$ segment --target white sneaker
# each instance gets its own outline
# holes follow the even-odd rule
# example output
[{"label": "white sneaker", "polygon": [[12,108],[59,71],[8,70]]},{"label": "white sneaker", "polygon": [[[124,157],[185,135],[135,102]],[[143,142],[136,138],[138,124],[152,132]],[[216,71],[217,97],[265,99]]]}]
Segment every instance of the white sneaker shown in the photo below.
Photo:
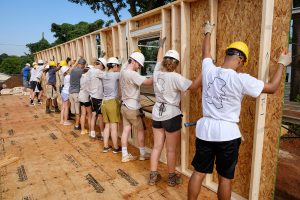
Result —
[{"label": "white sneaker", "polygon": [[90,134],[91,139],[92,138],[96,138],[96,132],[95,131],[91,131]]},{"label": "white sneaker", "polygon": [[126,162],[133,161],[137,159],[137,156],[134,156],[130,154],[127,154],[127,156],[122,156],[122,162]]},{"label": "white sneaker", "polygon": [[149,160],[151,156],[151,154],[146,152],[144,155],[140,155],[139,158],[140,161]]}]

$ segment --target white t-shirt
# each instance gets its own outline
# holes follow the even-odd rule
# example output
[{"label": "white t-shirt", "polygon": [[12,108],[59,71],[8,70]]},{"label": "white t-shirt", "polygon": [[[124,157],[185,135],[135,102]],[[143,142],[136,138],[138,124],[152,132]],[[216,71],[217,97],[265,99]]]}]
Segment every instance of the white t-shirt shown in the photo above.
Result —
[{"label": "white t-shirt", "polygon": [[37,72],[35,68],[32,68],[30,71],[30,81],[37,81],[36,76],[36,72]]},{"label": "white t-shirt", "polygon": [[36,77],[38,81],[40,81],[43,73],[44,67],[44,65],[38,65],[36,68]]},{"label": "white t-shirt", "polygon": [[[192,83],[192,81],[175,72],[167,72],[159,71],[161,63],[157,63],[153,74],[154,84],[154,90],[156,98],[156,102],[153,108],[152,112],[152,116],[153,120],[158,121],[162,121],[170,119],[181,114],[181,111],[179,107],[181,91],[184,92],[189,88]],[[161,104],[164,103],[164,105]]]},{"label": "white t-shirt", "polygon": [[140,87],[146,78],[145,76],[141,76],[138,72],[126,68],[120,72],[120,83],[122,95],[122,100],[124,105],[125,104],[129,109],[136,110],[140,108],[141,108],[140,99]]},{"label": "white t-shirt", "polygon": [[88,81],[88,90],[89,94],[92,98],[99,99],[103,99],[103,88],[102,79],[106,72],[99,70],[101,69],[94,68],[90,68],[87,73]]},{"label": "white t-shirt", "polygon": [[118,89],[119,81],[118,81],[120,77],[120,72],[107,72],[104,76],[102,80],[103,84],[103,92],[104,98],[102,99],[107,100],[114,99],[118,97]]},{"label": "white t-shirt", "polygon": [[202,63],[202,99],[203,117],[197,123],[196,132],[196,136],[200,139],[208,141],[229,141],[241,137],[240,131],[238,125],[241,108],[241,103],[245,94],[254,97],[258,97],[261,93],[264,86],[264,82],[244,73],[238,73],[232,69],[228,69],[215,66],[211,58],[205,58]]},{"label": "white t-shirt", "polygon": [[80,91],[78,97],[79,101],[82,102],[89,102],[89,93],[87,89],[88,83],[87,78],[87,74],[82,74],[80,81]]},{"label": "white t-shirt", "polygon": [[69,94],[70,82],[70,74],[66,74],[68,75],[64,76],[64,86],[62,90],[62,93]]}]

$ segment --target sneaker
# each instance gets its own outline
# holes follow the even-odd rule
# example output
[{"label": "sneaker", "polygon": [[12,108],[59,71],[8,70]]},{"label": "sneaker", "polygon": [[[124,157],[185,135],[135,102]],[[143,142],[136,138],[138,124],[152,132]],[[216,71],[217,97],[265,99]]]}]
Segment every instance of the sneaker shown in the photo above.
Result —
[{"label": "sneaker", "polygon": [[178,175],[174,173],[173,174],[169,174],[168,181],[168,185],[172,187],[176,186],[177,184],[181,184],[182,182],[181,176]]},{"label": "sneaker", "polygon": [[122,156],[122,162],[126,162],[133,161],[137,159],[137,156],[134,156],[130,154],[127,154],[127,156]]},{"label": "sneaker", "polygon": [[153,186],[154,184],[155,186],[157,182],[158,183],[161,179],[161,175],[159,173],[155,172],[151,172],[149,176],[148,185]]},{"label": "sneaker", "polygon": [[84,135],[88,133],[89,132],[85,129],[83,130],[81,130],[81,135]]},{"label": "sneaker", "polygon": [[146,152],[145,155],[140,155],[139,158],[140,161],[149,160],[151,156],[151,154]]},{"label": "sneaker", "polygon": [[60,113],[61,112],[59,108],[57,106],[54,110],[55,113]]},{"label": "sneaker", "polygon": [[106,147],[104,147],[102,152],[105,153],[106,153],[110,150],[111,150],[112,147],[110,146]]},{"label": "sneaker", "polygon": [[68,126],[68,125],[72,125],[73,124],[69,121],[65,121],[63,124],[63,125]]},{"label": "sneaker", "polygon": [[112,152],[115,154],[120,153],[118,152],[122,152],[122,147],[119,146],[116,150],[114,147]]},{"label": "sneaker", "polygon": [[94,139],[96,138],[96,134],[95,131],[91,131],[90,133],[90,137]]},{"label": "sneaker", "polygon": [[34,104],[33,100],[30,100],[30,106],[34,106]]},{"label": "sneaker", "polygon": [[39,99],[37,103],[38,105],[42,105],[42,103]]},{"label": "sneaker", "polygon": [[97,135],[96,138],[101,141],[105,140],[104,139],[102,135]]},{"label": "sneaker", "polygon": [[81,130],[81,128],[79,124],[78,126],[74,126],[74,130]]},{"label": "sneaker", "polygon": [[52,111],[48,108],[46,108],[46,114],[52,113],[50,112]]}]

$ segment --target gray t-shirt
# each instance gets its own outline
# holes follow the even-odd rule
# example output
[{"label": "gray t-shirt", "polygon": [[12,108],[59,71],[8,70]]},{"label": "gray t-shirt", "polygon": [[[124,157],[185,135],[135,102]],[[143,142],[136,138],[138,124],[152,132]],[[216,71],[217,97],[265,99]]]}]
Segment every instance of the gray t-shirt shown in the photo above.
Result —
[{"label": "gray t-shirt", "polygon": [[80,68],[75,68],[71,71],[70,78],[70,88],[69,90],[70,94],[75,93],[79,93],[80,89],[80,80],[83,73],[83,70]]},{"label": "gray t-shirt", "polygon": [[113,99],[118,97],[118,88],[120,73],[118,72],[107,72],[103,78],[102,80],[103,84],[103,88],[104,100],[106,100]]},{"label": "gray t-shirt", "polygon": [[123,104],[125,104],[129,109],[136,110],[140,108],[141,108],[140,99],[140,87],[146,78],[138,73],[138,72],[125,68],[125,69],[121,71],[120,79],[120,83],[122,94],[122,98]]}]

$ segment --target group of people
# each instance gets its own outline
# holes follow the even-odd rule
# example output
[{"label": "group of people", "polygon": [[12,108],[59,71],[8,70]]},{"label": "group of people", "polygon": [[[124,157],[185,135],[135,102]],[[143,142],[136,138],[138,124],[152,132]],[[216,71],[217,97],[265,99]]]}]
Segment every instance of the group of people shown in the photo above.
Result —
[{"label": "group of people", "polygon": [[[180,138],[180,131],[182,127],[182,114],[180,108],[181,92],[192,91],[202,88],[202,105],[203,117],[197,121],[196,130],[196,151],[192,164],[195,169],[190,179],[188,189],[188,199],[197,199],[205,174],[212,173],[215,162],[219,180],[218,199],[231,199],[231,182],[234,177],[235,168],[237,163],[239,147],[241,142],[241,135],[238,125],[242,100],[245,94],[256,98],[262,93],[273,93],[278,89],[285,66],[289,65],[291,61],[291,55],[283,51],[278,60],[278,69],[268,84],[245,73],[237,73],[236,70],[242,66],[246,66],[249,60],[249,50],[246,44],[240,41],[230,44],[226,50],[224,62],[221,66],[217,67],[214,63],[211,56],[210,37],[215,26],[208,22],[204,26],[204,37],[202,53],[202,71],[193,82],[175,71],[180,62],[180,56],[176,50],[169,50],[163,56],[163,48],[166,37],[159,40],[159,49],[157,57],[157,61],[152,78],[146,78],[137,71],[144,66],[145,56],[140,52],[136,51],[131,54],[127,63],[122,66],[117,58],[112,57],[107,60],[103,57],[96,59],[92,65],[86,65],[86,61],[81,57],[71,68],[65,60],[57,67],[55,62],[51,61],[48,68],[42,70],[44,62],[39,61],[31,74],[30,83],[32,91],[31,102],[36,95],[39,103],[41,98],[40,77],[43,72],[48,73],[47,85],[47,97],[46,112],[48,112],[51,98],[58,112],[56,97],[58,93],[54,76],[56,72],[60,72],[61,86],[60,94],[62,101],[60,124],[71,125],[68,120],[69,106],[75,117],[75,129],[81,129],[82,134],[89,133],[91,138],[96,138],[95,127],[98,118],[101,135],[104,141],[103,153],[110,151],[114,153],[122,152],[122,162],[150,159],[150,170],[148,184],[155,185],[161,178],[158,169],[158,163],[164,144],[166,142],[168,174],[168,186],[174,186],[182,182],[181,177],[175,173],[176,161],[176,148]],[[154,143],[151,155],[145,151],[144,132],[140,99],[140,85],[153,85],[156,99],[152,112],[152,124]],[[133,127],[136,131],[140,153],[139,157],[133,155],[128,152],[127,145],[128,137]],[[123,129],[121,140],[121,147],[119,147],[117,130],[122,115]],[[107,144],[110,136],[113,146]]]}]

